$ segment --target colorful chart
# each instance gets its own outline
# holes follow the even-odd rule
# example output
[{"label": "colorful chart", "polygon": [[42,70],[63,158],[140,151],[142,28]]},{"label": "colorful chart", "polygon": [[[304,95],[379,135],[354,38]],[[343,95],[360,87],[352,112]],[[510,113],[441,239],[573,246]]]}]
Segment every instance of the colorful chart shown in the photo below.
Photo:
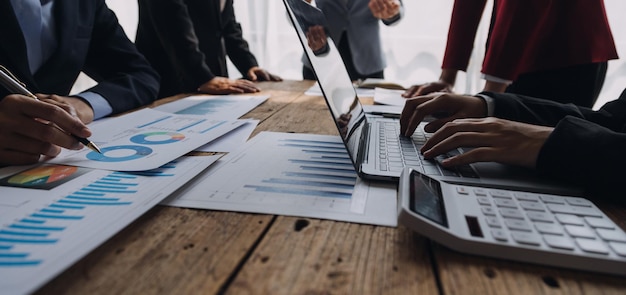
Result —
[{"label": "colorful chart", "polygon": [[141,144],[152,145],[167,144],[177,142],[182,140],[186,137],[183,134],[174,132],[159,131],[157,132],[152,132],[140,134],[134,136],[130,138],[130,141],[134,143]]},{"label": "colorful chart", "polygon": [[153,151],[151,148],[143,146],[133,145],[121,145],[117,146],[113,146],[109,147],[101,148],[102,154],[93,151],[87,154],[86,157],[91,160],[103,162],[120,162],[133,160],[141,158],[151,154]]},{"label": "colorful chart", "polygon": [[72,166],[60,165],[43,165],[19,173],[0,180],[0,185],[7,186],[42,189],[50,189],[55,187],[79,176],[85,173],[87,169]]}]

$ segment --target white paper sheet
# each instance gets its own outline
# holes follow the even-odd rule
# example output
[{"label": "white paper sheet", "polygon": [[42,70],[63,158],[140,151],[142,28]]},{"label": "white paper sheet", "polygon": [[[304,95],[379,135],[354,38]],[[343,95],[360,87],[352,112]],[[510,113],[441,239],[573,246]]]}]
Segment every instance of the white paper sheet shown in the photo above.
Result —
[{"label": "white paper sheet", "polygon": [[222,119],[212,119],[191,115],[172,114],[150,109],[144,109],[122,116],[113,118],[102,123],[90,126],[93,134],[90,139],[102,149],[102,154],[84,148],[80,151],[64,150],[55,158],[48,160],[49,163],[61,164],[117,171],[141,171],[157,168],[223,135],[244,123],[243,121]]},{"label": "white paper sheet", "polygon": [[0,170],[0,294],[24,294],[33,292],[118,232],[218,159],[219,155],[208,157],[183,157],[154,170],[139,172],[117,172],[48,164],[30,167],[11,167]]},{"label": "white paper sheet", "polygon": [[343,144],[338,136],[266,132],[262,132],[249,141],[239,152],[229,154],[219,161],[200,176],[164,201],[163,204],[182,207],[299,216],[391,226],[397,225],[396,184],[370,183],[359,180]]},{"label": "white paper sheet", "polygon": [[270,97],[266,95],[262,96],[242,95],[222,95],[218,96],[200,95],[183,98],[154,108],[154,109],[165,112],[188,115],[196,115],[205,116],[212,119],[221,119],[223,120],[236,119],[247,113],[262,103]]},{"label": "white paper sheet", "polygon": [[374,103],[379,104],[397,106],[403,107],[405,103],[406,99],[400,95],[406,91],[402,90],[396,90],[381,88],[375,88],[374,99]]},{"label": "white paper sheet", "polygon": [[251,119],[249,120],[244,120],[244,124],[239,127],[220,137],[203,146],[196,149],[196,151],[209,152],[222,152],[226,153],[235,151],[242,147],[247,141],[259,122],[260,121]]}]

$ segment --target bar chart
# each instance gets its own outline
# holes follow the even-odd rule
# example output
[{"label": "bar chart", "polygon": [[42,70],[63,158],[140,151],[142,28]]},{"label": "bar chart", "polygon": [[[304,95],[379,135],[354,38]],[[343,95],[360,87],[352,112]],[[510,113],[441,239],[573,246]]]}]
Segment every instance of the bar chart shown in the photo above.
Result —
[{"label": "bar chart", "polygon": [[166,204],[183,207],[288,215],[390,225],[395,225],[395,186],[388,184],[373,184],[364,182],[357,176],[354,167],[340,138],[333,136],[263,132],[254,137],[237,153],[232,153],[220,160],[198,179],[190,183],[166,200]]},{"label": "bar chart", "polygon": [[[36,188],[5,186],[0,187],[1,195],[18,195],[26,201],[18,205],[0,207],[0,288],[11,293],[23,293],[31,291],[67,267],[131,222],[189,180],[213,163],[219,157],[185,157],[171,162],[156,169],[138,172],[123,172],[87,169],[81,175],[48,190],[44,190]],[[29,169],[7,177],[11,179],[18,175],[32,175]],[[51,170],[53,165],[46,165],[46,170]],[[40,167],[30,169],[37,171]]]}]

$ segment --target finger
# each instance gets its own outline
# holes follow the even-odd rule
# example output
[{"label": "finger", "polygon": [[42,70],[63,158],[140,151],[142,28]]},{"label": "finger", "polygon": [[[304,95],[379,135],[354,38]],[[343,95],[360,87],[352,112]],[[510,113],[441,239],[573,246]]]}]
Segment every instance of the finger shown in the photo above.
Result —
[{"label": "finger", "polygon": [[33,105],[29,103],[29,106],[21,108],[22,114],[31,118],[37,118],[54,123],[62,129],[69,133],[82,137],[87,137],[91,136],[91,132],[89,130],[78,118],[73,116],[62,108],[54,104],[38,101],[33,101]]},{"label": "finger", "polygon": [[244,80],[237,80],[235,84],[232,86],[234,86],[243,90],[247,92],[257,92],[261,90],[255,84],[250,81]]},{"label": "finger", "polygon": [[467,125],[470,125],[464,122],[466,121],[461,119],[448,122],[430,137],[428,141],[422,146],[421,151],[422,153],[426,154],[426,152],[434,147],[434,146],[447,139],[459,132],[475,132],[477,131]]},{"label": "finger", "polygon": [[8,150],[0,150],[0,165],[4,166],[5,165],[22,165],[33,164],[38,162],[41,154],[31,154],[18,151]]},{"label": "finger", "polygon": [[258,78],[255,72],[256,71],[250,71],[248,74],[248,76],[249,80],[253,81],[257,81]]},{"label": "finger", "polygon": [[271,81],[282,81],[283,79],[279,76],[271,74],[270,75]]},{"label": "finger", "polygon": [[[44,155],[53,157],[59,154],[61,150],[60,147],[45,141],[39,140],[26,136],[19,134],[12,134],[11,136],[5,137],[6,141],[2,143],[1,151],[9,151],[31,155],[37,155],[36,159],[40,155]],[[31,156],[27,156],[27,158],[34,158]]]},{"label": "finger", "polygon": [[406,136],[410,136],[414,132],[416,125],[411,124],[414,114],[416,107],[428,100],[429,98],[425,96],[420,97],[416,97],[407,99],[403,108],[400,119],[401,130],[401,134]]},{"label": "finger", "polygon": [[[40,142],[47,143],[73,150],[78,150],[82,148],[82,145],[65,131],[54,125],[50,122],[44,123],[34,120],[30,122],[24,122],[31,127],[26,127],[20,134]],[[43,154],[49,155],[51,154],[40,152]],[[51,156],[57,155],[55,154]]]},{"label": "finger", "polygon": [[260,80],[263,81],[270,81],[271,79],[269,73],[267,71],[263,70],[264,71],[260,71],[259,76],[260,76]]}]

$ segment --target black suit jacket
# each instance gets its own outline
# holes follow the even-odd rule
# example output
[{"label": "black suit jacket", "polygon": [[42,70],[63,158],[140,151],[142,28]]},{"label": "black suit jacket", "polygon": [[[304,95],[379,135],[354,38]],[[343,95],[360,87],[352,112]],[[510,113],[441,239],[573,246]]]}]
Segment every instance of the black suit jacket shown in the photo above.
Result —
[{"label": "black suit jacket", "polygon": [[626,165],[626,90],[624,90],[618,99],[607,103],[597,111],[591,109],[570,104],[560,104],[555,102],[510,94],[503,94],[483,93],[494,98],[495,102],[494,114],[496,117],[546,126],[555,126],[554,131],[541,149],[537,162],[537,170],[551,177],[568,181],[578,185],[585,185],[590,196],[618,199],[626,202],[626,198],[621,193],[626,175],[623,170]]},{"label": "black suit jacket", "polygon": [[[25,42],[19,24],[9,1],[0,1],[0,63],[6,67],[23,82],[33,92],[62,95],[68,95],[78,75],[82,71],[99,83],[88,91],[100,94],[109,102],[113,109],[113,114],[139,107],[154,101],[158,87],[159,77],[127,37],[120,26],[113,12],[107,8],[104,0],[55,0],[54,9],[58,47],[49,60],[33,75],[29,71]],[[0,86],[0,100],[10,93]]]},{"label": "black suit jacket", "polygon": [[254,56],[249,50],[248,44],[243,38],[240,26],[235,17],[232,0],[226,0],[224,10],[220,12],[220,0],[139,0],[139,23],[135,42],[138,48],[146,57],[162,77],[162,81],[159,96],[164,97],[181,93],[196,92],[198,87],[216,76],[228,77],[226,62],[227,54],[233,63],[244,76],[251,67],[259,65]]}]

